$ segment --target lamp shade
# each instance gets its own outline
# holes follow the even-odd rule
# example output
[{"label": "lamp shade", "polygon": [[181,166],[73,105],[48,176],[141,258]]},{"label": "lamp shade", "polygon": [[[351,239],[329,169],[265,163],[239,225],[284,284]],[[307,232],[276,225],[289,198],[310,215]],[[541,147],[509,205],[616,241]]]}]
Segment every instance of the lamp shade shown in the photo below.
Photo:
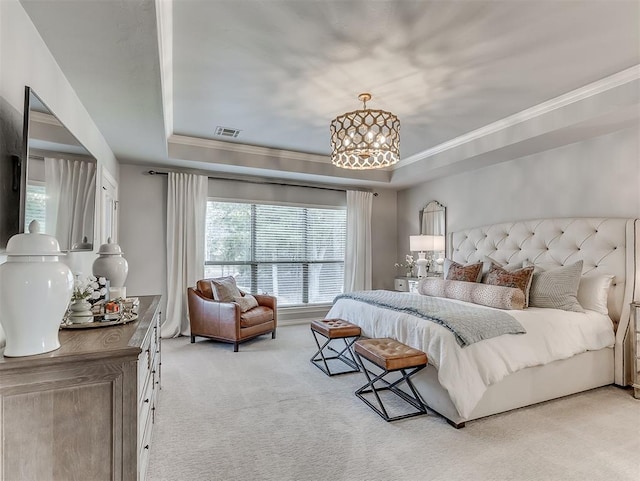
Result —
[{"label": "lamp shade", "polygon": [[430,251],[434,250],[434,236],[430,235],[415,235],[410,237],[410,251]]}]

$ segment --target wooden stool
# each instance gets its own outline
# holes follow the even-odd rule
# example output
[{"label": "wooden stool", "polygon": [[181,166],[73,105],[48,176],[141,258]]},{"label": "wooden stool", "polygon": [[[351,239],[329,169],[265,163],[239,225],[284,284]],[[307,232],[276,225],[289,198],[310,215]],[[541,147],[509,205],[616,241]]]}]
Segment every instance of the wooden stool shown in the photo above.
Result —
[{"label": "wooden stool", "polygon": [[[393,421],[428,413],[426,407],[410,379],[411,376],[427,366],[427,357],[424,352],[389,338],[381,339],[362,339],[355,342],[355,353],[368,382],[356,391],[355,394],[386,421]],[[406,402],[418,409],[407,414],[390,417],[379,395],[381,390],[389,390]],[[364,365],[363,358],[384,371],[377,376]],[[393,382],[385,381],[384,376],[398,371],[403,375]],[[376,406],[363,396],[363,393],[373,393],[380,407]],[[403,382],[407,383],[413,395],[413,397],[398,387]],[[383,387],[375,387],[376,382],[384,383]]]},{"label": "wooden stool", "polygon": [[[353,343],[357,340],[361,333],[360,327],[346,321],[339,319],[312,320],[310,327],[316,343],[318,350],[311,358],[311,362],[324,372],[329,376],[354,372],[358,372],[360,370],[352,350]],[[351,368],[350,370],[337,372],[331,372],[327,360],[338,359]],[[328,345],[335,339],[343,339],[345,347],[339,352]],[[326,341],[321,347],[317,337],[317,333],[326,338]],[[329,356],[325,356],[325,349],[333,351],[336,355]]]}]

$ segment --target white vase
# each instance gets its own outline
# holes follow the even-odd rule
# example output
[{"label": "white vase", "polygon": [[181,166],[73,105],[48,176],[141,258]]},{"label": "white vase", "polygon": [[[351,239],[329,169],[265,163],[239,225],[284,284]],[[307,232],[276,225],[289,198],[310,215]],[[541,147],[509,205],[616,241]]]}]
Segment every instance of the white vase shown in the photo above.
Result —
[{"label": "white vase", "polygon": [[59,329],[73,291],[73,277],[69,268],[59,260],[59,245],[55,237],[39,233],[38,221],[33,221],[29,227],[30,233],[14,235],[7,243],[7,261],[0,266],[0,320],[6,336],[5,356],[10,357],[26,356],[50,352],[60,347],[58,336]]},{"label": "white vase", "polygon": [[123,287],[128,273],[128,264],[122,253],[120,246],[118,244],[112,243],[110,237],[107,243],[101,245],[98,253],[99,257],[94,262],[92,268],[93,275],[97,277],[105,277],[110,283],[110,287]]},{"label": "white vase", "polygon": [[84,299],[73,301],[69,307],[70,314],[69,315],[69,322],[73,324],[77,324],[91,322],[93,321],[93,314],[91,310],[91,303]]}]

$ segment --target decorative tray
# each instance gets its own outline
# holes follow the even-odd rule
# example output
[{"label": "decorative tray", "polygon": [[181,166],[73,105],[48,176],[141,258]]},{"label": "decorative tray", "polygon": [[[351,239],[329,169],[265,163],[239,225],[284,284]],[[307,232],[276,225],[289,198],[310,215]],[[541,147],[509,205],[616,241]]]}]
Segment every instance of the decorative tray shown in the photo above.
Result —
[{"label": "decorative tray", "polygon": [[[97,328],[118,325],[123,325],[138,319],[138,313],[124,311],[118,319],[103,321],[95,320],[91,322],[79,323],[70,323],[67,317],[64,318],[60,328],[63,329],[78,329]],[[94,314],[94,317],[103,317],[105,314]]]}]

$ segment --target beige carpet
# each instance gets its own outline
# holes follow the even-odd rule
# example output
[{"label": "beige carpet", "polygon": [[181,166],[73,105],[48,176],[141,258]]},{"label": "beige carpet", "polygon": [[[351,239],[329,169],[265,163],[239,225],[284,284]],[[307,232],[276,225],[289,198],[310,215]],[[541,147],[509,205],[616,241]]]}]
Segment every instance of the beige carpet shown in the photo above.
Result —
[{"label": "beige carpet", "polygon": [[466,428],[456,431],[437,415],[422,416],[387,424],[353,394],[365,377],[359,373],[329,378],[308,361],[315,348],[308,325],[280,327],[276,341],[265,336],[241,345],[239,353],[232,353],[232,345],[203,340],[191,345],[187,337],[162,342],[162,387],[151,448],[148,480],[476,480],[640,480],[640,400],[635,400],[628,389],[607,387],[468,423]]}]

